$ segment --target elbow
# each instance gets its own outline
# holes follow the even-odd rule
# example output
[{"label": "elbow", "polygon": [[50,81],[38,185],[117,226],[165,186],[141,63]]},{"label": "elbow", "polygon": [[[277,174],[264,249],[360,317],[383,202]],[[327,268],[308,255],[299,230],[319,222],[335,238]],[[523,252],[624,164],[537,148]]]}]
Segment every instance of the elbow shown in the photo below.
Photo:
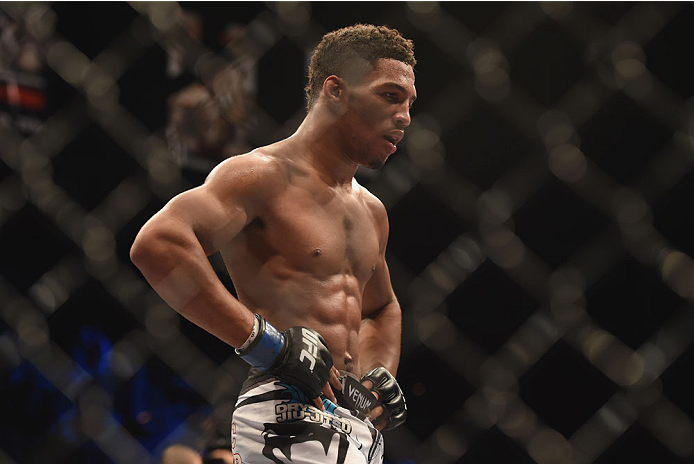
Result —
[{"label": "elbow", "polygon": [[401,317],[401,308],[397,299],[394,293],[392,293],[390,298],[384,303],[373,309],[363,312],[362,319],[369,319],[373,320],[386,319],[399,320]]},{"label": "elbow", "polygon": [[391,291],[390,297],[387,301],[379,310],[380,313],[386,313],[394,315],[398,315],[401,313],[401,309],[395,293]]},{"label": "elbow", "polygon": [[130,258],[132,262],[139,270],[145,279],[151,284],[157,282],[171,271],[171,261],[165,258],[170,255],[171,251],[168,254],[164,252],[167,244],[158,234],[149,229],[139,233],[132,245],[130,251]]},{"label": "elbow", "polygon": [[153,242],[151,235],[141,230],[135,239],[130,249],[130,258],[134,265],[144,273],[148,266],[148,263],[152,263],[152,254],[156,246]]},{"label": "elbow", "polygon": [[139,236],[137,236],[130,249],[130,259],[139,269],[139,263],[141,260],[142,252],[143,254],[142,248],[141,241],[139,241]]},{"label": "elbow", "polygon": [[175,230],[168,229],[159,224],[147,223],[140,231],[136,237],[130,249],[130,259],[149,282],[157,281],[167,275],[176,267],[189,260],[193,249],[193,241],[187,235]]}]

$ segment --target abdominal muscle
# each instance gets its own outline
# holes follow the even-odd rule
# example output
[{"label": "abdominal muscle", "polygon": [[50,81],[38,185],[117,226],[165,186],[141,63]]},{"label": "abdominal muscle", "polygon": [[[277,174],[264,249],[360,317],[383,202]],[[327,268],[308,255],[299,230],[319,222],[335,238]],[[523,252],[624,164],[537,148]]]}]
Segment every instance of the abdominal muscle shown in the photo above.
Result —
[{"label": "abdominal muscle", "polygon": [[263,272],[251,277],[240,275],[231,275],[241,302],[251,311],[262,315],[280,331],[296,326],[304,326],[317,331],[324,339],[333,359],[334,366],[338,369],[358,373],[359,344],[358,339],[361,322],[361,286],[356,277],[346,272],[328,277],[318,278],[305,272],[284,270],[280,273]]}]

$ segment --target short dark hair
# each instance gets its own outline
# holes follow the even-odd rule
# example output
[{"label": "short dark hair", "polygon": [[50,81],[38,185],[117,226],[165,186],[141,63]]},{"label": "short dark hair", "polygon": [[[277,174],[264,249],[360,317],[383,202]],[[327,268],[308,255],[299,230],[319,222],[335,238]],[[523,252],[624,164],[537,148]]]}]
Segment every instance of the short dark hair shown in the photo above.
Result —
[{"label": "short dark hair", "polygon": [[354,66],[359,58],[373,65],[379,58],[390,58],[406,63],[413,68],[416,64],[413,41],[405,38],[395,29],[384,26],[376,26],[368,24],[355,24],[355,25],[339,29],[325,34],[311,56],[308,72],[309,82],[305,89],[307,98],[307,110],[311,109],[317,99],[326,78],[331,75],[345,76],[349,71],[349,66]]}]

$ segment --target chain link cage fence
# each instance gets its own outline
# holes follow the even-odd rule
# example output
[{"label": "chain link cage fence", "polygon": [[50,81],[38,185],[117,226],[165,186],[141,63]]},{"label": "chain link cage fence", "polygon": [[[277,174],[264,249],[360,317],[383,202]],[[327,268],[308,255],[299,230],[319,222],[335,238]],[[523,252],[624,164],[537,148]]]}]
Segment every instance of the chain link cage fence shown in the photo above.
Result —
[{"label": "chain link cage fence", "polygon": [[[380,171],[359,170],[357,178],[386,204],[392,228],[387,257],[404,318],[402,355],[398,378],[410,406],[407,424],[385,434],[387,463],[532,463],[543,464],[694,463],[694,310],[694,168],[694,66],[694,5],[688,2],[296,3],[60,3],[0,3],[0,354],[1,378],[0,463],[157,463],[165,447],[179,442],[200,450],[211,436],[229,437],[229,414],[247,369],[230,348],[180,317],[153,292],[129,259],[129,247],[142,224],[176,194],[201,183],[210,168],[222,159],[289,136],[304,117],[307,55],[325,32],[358,22],[390,25],[416,42],[418,102],[401,148]],[[210,258],[222,281],[234,292],[219,256]]]}]

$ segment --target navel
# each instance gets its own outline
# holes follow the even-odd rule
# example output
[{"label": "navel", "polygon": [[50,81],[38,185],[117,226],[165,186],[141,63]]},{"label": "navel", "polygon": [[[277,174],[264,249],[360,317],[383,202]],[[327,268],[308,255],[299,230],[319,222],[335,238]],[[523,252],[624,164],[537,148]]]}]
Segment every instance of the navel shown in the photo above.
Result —
[{"label": "navel", "polygon": [[322,255],[322,250],[319,248],[317,248],[312,251],[313,256],[315,256],[317,257]]},{"label": "navel", "polygon": [[347,352],[345,352],[344,363],[344,370],[348,371],[349,372],[353,372],[354,370],[353,361],[353,357]]}]

